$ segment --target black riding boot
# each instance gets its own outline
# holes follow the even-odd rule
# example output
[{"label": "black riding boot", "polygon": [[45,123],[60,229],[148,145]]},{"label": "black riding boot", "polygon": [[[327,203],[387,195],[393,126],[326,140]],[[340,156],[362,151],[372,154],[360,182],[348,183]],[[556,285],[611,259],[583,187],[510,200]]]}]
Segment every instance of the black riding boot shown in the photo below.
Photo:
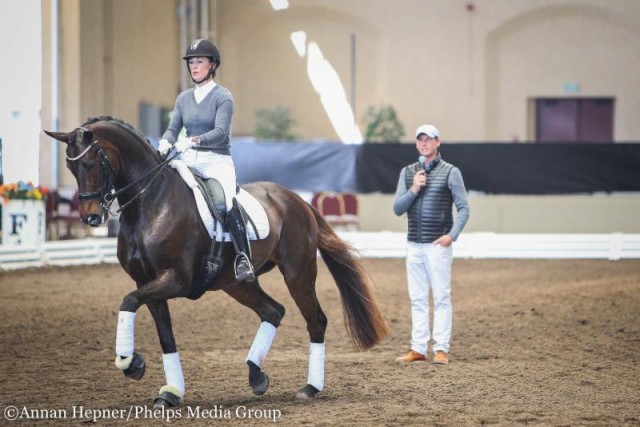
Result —
[{"label": "black riding boot", "polygon": [[234,200],[234,207],[227,212],[226,223],[233,240],[233,242],[236,252],[236,256],[234,265],[236,281],[255,281],[255,276],[250,258],[250,246],[244,220],[235,199]]}]

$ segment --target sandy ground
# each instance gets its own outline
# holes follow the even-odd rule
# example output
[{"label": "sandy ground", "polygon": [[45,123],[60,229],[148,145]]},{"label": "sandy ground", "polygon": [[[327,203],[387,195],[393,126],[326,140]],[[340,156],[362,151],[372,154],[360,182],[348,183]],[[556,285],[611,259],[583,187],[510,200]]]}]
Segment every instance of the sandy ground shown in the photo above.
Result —
[{"label": "sandy ground", "polygon": [[318,281],[320,301],[329,319],[325,389],[313,402],[294,399],[297,389],[306,383],[308,338],[303,321],[277,271],[262,277],[264,289],[288,308],[264,369],[271,376],[271,389],[262,397],[253,396],[247,383],[246,354],[260,321],[253,314],[221,292],[209,293],[199,301],[177,300],[171,301],[174,328],[186,376],[187,393],[183,406],[173,413],[151,413],[153,399],[164,382],[160,348],[150,315],[144,307],[136,318],[136,349],[147,358],[147,375],[139,382],[125,378],[113,365],[117,311],[123,296],[134,288],[132,282],[117,265],[33,269],[0,273],[0,379],[1,425],[7,425],[15,407],[23,418],[10,425],[74,425],[91,423],[94,416],[111,416],[98,425],[255,425],[276,422],[282,425],[535,425],[640,425],[640,261],[455,260],[453,285],[454,327],[450,365],[443,366],[421,363],[405,366],[393,361],[408,349],[410,315],[403,260],[366,260],[366,266],[378,284],[376,291],[393,333],[372,351],[361,353],[352,350],[343,325],[338,292],[322,261]]}]

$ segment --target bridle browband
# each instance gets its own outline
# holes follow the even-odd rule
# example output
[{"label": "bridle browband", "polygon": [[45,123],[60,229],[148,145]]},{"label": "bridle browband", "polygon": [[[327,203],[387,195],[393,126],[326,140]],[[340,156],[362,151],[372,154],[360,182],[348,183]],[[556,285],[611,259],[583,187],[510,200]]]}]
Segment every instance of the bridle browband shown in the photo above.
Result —
[{"label": "bridle browband", "polygon": [[[116,191],[113,181],[117,175],[109,159],[103,149],[98,143],[98,139],[94,139],[78,156],[72,157],[66,156],[66,159],[71,162],[77,161],[87,154],[92,148],[96,149],[99,157],[102,177],[101,176],[102,186],[100,191],[78,193],[78,197],[80,201],[85,201],[95,199],[100,199],[100,205],[103,210],[103,215],[105,219],[109,214],[114,215],[110,210],[112,203],[118,196],[143,180],[151,176],[149,182],[137,193],[125,203],[121,205],[115,214],[117,215],[121,212],[142,195],[151,186],[162,171],[179,153],[175,152],[172,156],[167,156],[162,162],[155,166],[140,177]],[[86,131],[88,129],[80,128]]]}]

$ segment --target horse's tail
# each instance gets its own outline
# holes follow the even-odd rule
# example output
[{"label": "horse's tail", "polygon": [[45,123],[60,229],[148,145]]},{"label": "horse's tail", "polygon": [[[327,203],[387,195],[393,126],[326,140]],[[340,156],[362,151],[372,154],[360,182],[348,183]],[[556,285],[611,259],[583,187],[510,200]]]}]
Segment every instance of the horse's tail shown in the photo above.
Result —
[{"label": "horse's tail", "polygon": [[382,315],[371,289],[373,281],[356,255],[354,249],[334,232],[317,210],[313,209],[314,214],[319,227],[318,249],[336,283],[341,295],[345,324],[350,338],[355,347],[361,350],[370,349],[389,333],[389,329]]}]

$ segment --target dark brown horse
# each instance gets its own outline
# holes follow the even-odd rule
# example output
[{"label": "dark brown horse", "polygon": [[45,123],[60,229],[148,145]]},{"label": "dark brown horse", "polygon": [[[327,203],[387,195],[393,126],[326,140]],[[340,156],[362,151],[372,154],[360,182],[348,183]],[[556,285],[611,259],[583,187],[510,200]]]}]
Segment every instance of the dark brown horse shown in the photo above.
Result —
[{"label": "dark brown horse", "polygon": [[[118,320],[116,347],[116,365],[130,378],[141,379],[145,369],[144,357],[134,351],[134,323],[136,311],[144,304],[148,307],[155,322],[163,354],[164,369],[167,382],[155,400],[156,406],[176,406],[184,396],[184,380],[173,333],[167,299],[182,297],[195,298],[200,264],[211,247],[211,239],[200,218],[192,192],[175,170],[169,167],[138,131],[121,121],[106,116],[88,120],[82,127],[67,133],[45,131],[48,135],[66,144],[67,166],[76,178],[81,199],[80,214],[82,221],[94,227],[99,226],[106,217],[112,199],[117,198],[121,211],[118,241],[118,258],[122,267],[136,283],[138,289],[123,297]],[[370,279],[351,247],[336,235],[314,208],[294,193],[276,184],[263,182],[242,187],[256,198],[266,211],[270,226],[267,238],[252,242],[252,258],[257,276],[278,267],[292,297],[305,319],[310,340],[310,357],[308,383],[296,394],[300,398],[313,398],[324,386],[324,344],[327,319],[319,304],[315,289],[318,249],[337,284],[342,299],[345,324],[355,348],[368,350],[388,333],[388,329],[370,290]],[[233,272],[233,246],[225,243],[223,251],[224,266],[219,276],[206,290],[222,290],[257,314],[262,322],[247,358],[250,385],[256,394],[263,394],[268,388],[269,378],[260,370],[286,309],[264,292],[258,282],[236,283]]]}]

